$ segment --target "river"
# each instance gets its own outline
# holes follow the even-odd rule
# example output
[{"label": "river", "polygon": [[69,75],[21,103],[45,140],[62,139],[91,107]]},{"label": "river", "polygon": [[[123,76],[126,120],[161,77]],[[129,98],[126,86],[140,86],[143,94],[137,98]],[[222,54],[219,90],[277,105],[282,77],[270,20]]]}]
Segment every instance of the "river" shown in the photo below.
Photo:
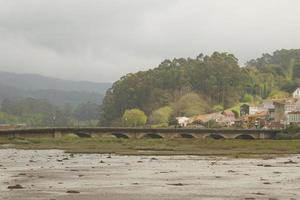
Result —
[{"label": "river", "polygon": [[265,160],[261,159],[233,159],[221,157],[175,156],[124,156],[101,154],[69,154],[59,150],[30,150],[0,149],[0,200],[7,200],[101,200],[159,200],[192,200],[207,199],[211,200],[224,199],[267,199],[271,200],[280,199],[300,199],[300,155]]}]

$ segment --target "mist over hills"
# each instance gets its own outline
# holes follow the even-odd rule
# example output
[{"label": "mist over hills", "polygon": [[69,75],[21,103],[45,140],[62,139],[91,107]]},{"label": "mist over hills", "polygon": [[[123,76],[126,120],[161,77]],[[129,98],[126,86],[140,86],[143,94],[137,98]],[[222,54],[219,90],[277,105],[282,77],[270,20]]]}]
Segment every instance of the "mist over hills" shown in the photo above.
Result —
[{"label": "mist over hills", "polygon": [[72,105],[77,105],[84,102],[90,102],[100,104],[106,91],[111,85],[111,83],[99,83],[84,81],[75,81],[58,79],[35,74],[23,74],[7,72],[0,72],[0,102],[7,98],[29,98],[46,99],[51,103],[55,105],[62,105],[68,103]]},{"label": "mist over hills", "polygon": [[27,90],[37,90],[52,89],[70,91],[76,91],[95,92],[104,94],[107,89],[111,86],[111,83],[100,83],[85,81],[79,81],[65,80],[44,76],[36,74],[26,74],[6,72],[0,71],[0,84],[2,84],[13,87],[18,89]]}]

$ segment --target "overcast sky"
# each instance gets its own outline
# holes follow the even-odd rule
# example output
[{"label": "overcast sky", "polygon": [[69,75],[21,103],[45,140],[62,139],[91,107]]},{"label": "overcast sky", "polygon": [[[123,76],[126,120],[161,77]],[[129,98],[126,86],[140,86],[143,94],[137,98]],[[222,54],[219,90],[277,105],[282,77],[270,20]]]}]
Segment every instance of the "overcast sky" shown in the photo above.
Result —
[{"label": "overcast sky", "polygon": [[95,81],[100,82],[117,80],[121,76],[128,73],[155,67],[166,58],[171,59],[175,57],[195,57],[200,53],[210,54],[214,51],[224,51],[232,53],[239,59],[241,64],[266,52],[270,53],[277,49],[300,48],[300,0],[294,0],[0,0],[0,70],[16,72],[37,73],[66,79]]}]

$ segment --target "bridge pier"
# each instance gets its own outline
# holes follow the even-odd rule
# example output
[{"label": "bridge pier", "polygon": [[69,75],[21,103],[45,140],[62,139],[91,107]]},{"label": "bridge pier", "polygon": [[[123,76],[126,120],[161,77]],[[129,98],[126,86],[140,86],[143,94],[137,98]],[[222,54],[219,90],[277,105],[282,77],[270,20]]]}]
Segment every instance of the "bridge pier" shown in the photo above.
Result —
[{"label": "bridge pier", "polygon": [[266,134],[262,133],[257,134],[259,135],[259,139],[265,139],[265,135]]},{"label": "bridge pier", "polygon": [[61,131],[54,131],[53,134],[53,138],[61,138],[62,136],[62,135]]}]

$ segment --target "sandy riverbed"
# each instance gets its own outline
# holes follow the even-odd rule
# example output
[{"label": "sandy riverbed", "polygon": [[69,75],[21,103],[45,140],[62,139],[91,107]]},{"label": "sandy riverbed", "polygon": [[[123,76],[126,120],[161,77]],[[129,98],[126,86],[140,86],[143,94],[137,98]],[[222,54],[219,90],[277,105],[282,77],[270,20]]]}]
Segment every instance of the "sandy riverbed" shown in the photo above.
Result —
[{"label": "sandy riverbed", "polygon": [[[182,156],[124,156],[96,154],[79,154],[71,155],[58,150],[27,150],[1,149],[0,154],[0,200],[33,200],[37,199],[50,200],[143,200],[170,199],[174,200],[205,199],[291,199],[300,199],[300,155],[289,157],[266,160],[256,159],[232,159],[212,157]],[[24,189],[8,189],[8,187],[17,185],[18,184]]]}]

